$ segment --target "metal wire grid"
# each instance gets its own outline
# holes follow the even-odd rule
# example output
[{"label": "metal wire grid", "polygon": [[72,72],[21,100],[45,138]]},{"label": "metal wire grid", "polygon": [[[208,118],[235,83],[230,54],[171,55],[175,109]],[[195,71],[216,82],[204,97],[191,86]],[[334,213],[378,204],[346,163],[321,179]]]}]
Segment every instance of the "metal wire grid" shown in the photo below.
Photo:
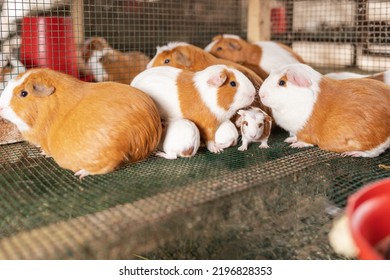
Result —
[{"label": "metal wire grid", "polygon": [[[293,149],[282,141],[288,134],[280,131],[273,134],[270,140],[271,149],[263,150],[252,144],[247,152],[240,152],[235,148],[228,149],[222,154],[211,154],[203,149],[193,158],[170,161],[152,156],[143,162],[128,165],[114,172],[104,175],[86,177],[81,181],[73,176],[72,172],[59,168],[52,159],[43,158],[37,149],[25,143],[18,143],[5,146],[1,149],[0,180],[0,221],[0,258],[133,258],[137,255],[146,255],[152,258],[168,258],[162,252],[170,252],[172,258],[188,258],[190,253],[180,246],[192,240],[202,245],[196,249],[199,258],[238,258],[242,257],[251,258],[337,258],[327,244],[327,238],[331,217],[326,210],[328,205],[344,206],[347,196],[369,182],[389,176],[389,170],[380,166],[390,166],[390,154],[386,153],[374,159],[344,158],[335,153],[328,153],[317,148]],[[221,252],[222,248],[228,250],[229,243],[223,243],[224,238],[249,250],[236,255]],[[248,243],[237,243],[241,235],[247,238]],[[163,245],[173,246],[171,241],[178,246],[175,250],[167,249]],[[226,244],[219,248],[214,242]],[[253,240],[258,237],[259,242],[254,245]],[[308,251],[302,251],[303,244]]]},{"label": "metal wire grid", "polygon": [[390,5],[388,1],[376,0],[345,0],[341,1],[329,0],[322,1],[312,0],[284,0],[274,2],[274,16],[272,24],[272,39],[281,41],[292,46],[304,59],[310,65],[328,70],[338,70],[342,68],[348,68],[356,72],[378,72],[388,70],[390,66],[388,42]]}]

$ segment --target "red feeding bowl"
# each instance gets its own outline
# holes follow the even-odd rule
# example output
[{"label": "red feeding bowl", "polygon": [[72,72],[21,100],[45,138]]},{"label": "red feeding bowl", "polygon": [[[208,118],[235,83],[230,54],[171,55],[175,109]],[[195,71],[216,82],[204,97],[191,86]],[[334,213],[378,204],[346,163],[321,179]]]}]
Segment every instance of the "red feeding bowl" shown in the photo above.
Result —
[{"label": "red feeding bowl", "polygon": [[20,55],[22,63],[28,68],[37,67],[46,67],[78,77],[77,50],[73,39],[72,20],[70,17],[24,17],[22,24],[22,43],[20,49]]},{"label": "red feeding bowl", "polygon": [[390,178],[388,178],[383,180],[377,181],[366,186],[348,198],[348,204],[346,210],[347,215],[349,219],[351,233],[359,251],[359,258],[366,260],[383,260],[384,256],[377,251],[376,247],[380,241],[390,237]]}]

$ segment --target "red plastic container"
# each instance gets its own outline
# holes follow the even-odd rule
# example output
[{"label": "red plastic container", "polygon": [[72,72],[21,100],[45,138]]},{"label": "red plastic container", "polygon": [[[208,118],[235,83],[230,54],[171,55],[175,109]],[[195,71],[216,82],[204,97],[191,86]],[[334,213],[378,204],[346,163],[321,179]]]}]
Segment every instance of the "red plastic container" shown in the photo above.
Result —
[{"label": "red plastic container", "polygon": [[388,178],[383,180],[377,181],[366,186],[348,198],[348,202],[346,212],[349,219],[351,233],[359,251],[359,258],[366,260],[383,260],[384,258],[374,247],[382,240],[390,236],[390,178]]},{"label": "red plastic container", "polygon": [[78,77],[77,50],[73,39],[72,20],[70,17],[24,17],[22,24],[22,43],[20,49],[20,54],[21,60],[27,68],[38,67],[46,67]]},{"label": "red plastic container", "polygon": [[279,7],[275,8],[272,8],[271,11],[271,32],[274,34],[281,34],[286,32],[286,25],[287,27],[286,18],[286,12],[284,7]]}]

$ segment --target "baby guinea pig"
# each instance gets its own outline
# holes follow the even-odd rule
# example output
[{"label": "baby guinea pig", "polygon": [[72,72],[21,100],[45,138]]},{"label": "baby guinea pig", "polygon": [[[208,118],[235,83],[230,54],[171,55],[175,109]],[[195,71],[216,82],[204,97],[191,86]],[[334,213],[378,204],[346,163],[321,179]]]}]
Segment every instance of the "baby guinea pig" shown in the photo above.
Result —
[{"label": "baby guinea pig", "polygon": [[167,123],[165,128],[163,134],[159,147],[160,151],[155,153],[158,156],[163,157],[167,159],[175,159],[179,156],[180,157],[191,157],[195,155],[200,145],[200,135],[199,130],[193,122],[186,119],[177,119],[175,120],[171,120]]},{"label": "baby guinea pig", "polygon": [[112,171],[124,162],[137,162],[149,156],[159,143],[162,131],[160,116],[156,106],[150,97],[139,90],[123,84],[109,82],[101,83],[87,83],[65,74],[48,69],[40,69],[36,68],[21,74],[9,82],[0,99],[0,116],[14,123],[27,141],[42,148],[44,154],[53,158],[61,167],[72,170],[81,178],[88,175],[102,174]]},{"label": "baby guinea pig", "polygon": [[223,35],[218,35],[213,38],[211,43],[205,47],[206,51],[217,57],[241,63],[251,64],[259,68],[261,78],[265,79],[273,68],[274,68],[293,63],[303,63],[303,59],[288,46],[278,43],[270,41],[261,41],[250,43],[235,35],[225,34]]},{"label": "baby guinea pig", "polygon": [[261,142],[259,148],[269,148],[268,143],[267,144],[271,131],[272,123],[272,119],[270,116],[260,109],[255,107],[248,107],[250,108],[238,110],[238,114],[240,115],[236,122],[236,126],[240,127],[242,144],[237,150],[243,151],[247,150],[249,143],[254,142]]},{"label": "baby guinea pig", "polygon": [[146,70],[138,75],[130,85],[137,88],[150,95],[156,103],[161,115],[163,119],[170,119],[185,118],[195,123],[199,130],[202,139],[206,144],[209,152],[217,153],[224,149],[215,143],[215,134],[220,124],[229,119],[240,109],[249,105],[253,102],[256,92],[251,82],[240,72],[233,68],[223,65],[212,65],[201,71],[193,72],[172,67],[166,66],[154,67]]},{"label": "baby guinea pig", "polygon": [[227,120],[222,123],[218,128],[215,135],[215,141],[218,146],[224,149],[233,146],[237,145],[239,134],[237,129],[235,125],[229,120]]},{"label": "baby guinea pig", "polygon": [[295,136],[294,142],[290,147],[303,147],[316,145],[325,150],[341,153],[345,156],[375,157],[384,152],[390,145],[390,87],[382,82],[370,79],[357,79],[335,80],[325,77],[309,66],[302,64],[292,64],[272,71],[270,75],[264,82],[259,93],[264,104],[272,108],[275,122]]}]

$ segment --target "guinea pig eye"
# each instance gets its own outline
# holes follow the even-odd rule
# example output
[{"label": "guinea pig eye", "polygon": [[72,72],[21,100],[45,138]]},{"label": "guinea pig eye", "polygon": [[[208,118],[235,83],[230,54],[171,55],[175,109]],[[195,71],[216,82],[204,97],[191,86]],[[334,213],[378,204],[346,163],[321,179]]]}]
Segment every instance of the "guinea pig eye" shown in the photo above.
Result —
[{"label": "guinea pig eye", "polygon": [[215,50],[217,51],[221,51],[222,49],[222,47],[219,47]]},{"label": "guinea pig eye", "polygon": [[236,82],[235,81],[231,81],[230,84],[231,87],[236,87]]},{"label": "guinea pig eye", "polygon": [[170,59],[165,59],[164,62],[164,64],[168,64],[170,61]]},{"label": "guinea pig eye", "polygon": [[285,86],[286,82],[283,80],[279,80],[278,85],[281,86]]},{"label": "guinea pig eye", "polygon": [[260,128],[264,125],[261,123],[259,125],[258,123],[258,128]]},{"label": "guinea pig eye", "polygon": [[248,122],[246,121],[244,121],[243,124],[244,126],[248,126]]},{"label": "guinea pig eye", "polygon": [[28,94],[28,92],[24,90],[20,92],[20,96],[22,97],[26,97]]}]

